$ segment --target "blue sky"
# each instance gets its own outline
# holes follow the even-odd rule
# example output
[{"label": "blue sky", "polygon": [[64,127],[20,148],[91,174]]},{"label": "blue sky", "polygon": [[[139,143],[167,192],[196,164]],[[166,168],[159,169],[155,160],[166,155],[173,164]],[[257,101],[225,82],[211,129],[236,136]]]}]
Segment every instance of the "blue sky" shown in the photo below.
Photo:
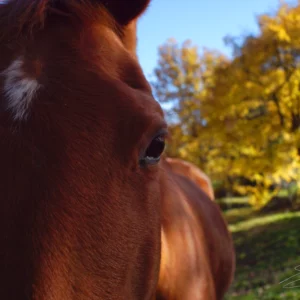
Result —
[{"label": "blue sky", "polygon": [[[200,50],[203,47],[220,50],[224,53],[230,55],[231,51],[224,44],[223,37],[229,34],[234,36],[238,36],[243,33],[257,32],[256,15],[267,12],[275,12],[279,4],[279,0],[153,0],[149,8],[139,21],[138,28],[138,54],[141,65],[148,79],[156,65],[158,57],[157,52],[158,47],[162,44],[169,38],[174,38],[180,43],[187,39],[191,39],[196,46],[197,44]],[[298,0],[288,0],[287,3],[295,4]]]}]

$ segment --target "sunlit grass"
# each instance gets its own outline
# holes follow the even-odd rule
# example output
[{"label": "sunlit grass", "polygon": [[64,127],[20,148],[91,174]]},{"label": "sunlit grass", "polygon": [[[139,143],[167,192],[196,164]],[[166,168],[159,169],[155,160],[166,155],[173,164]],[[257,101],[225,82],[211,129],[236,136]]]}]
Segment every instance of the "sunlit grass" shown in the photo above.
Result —
[{"label": "sunlit grass", "polygon": [[227,198],[223,198],[218,201],[223,202],[229,205],[240,204],[248,204],[249,198],[247,197],[229,197]]},{"label": "sunlit grass", "polygon": [[230,197],[226,198],[216,199],[216,201],[224,211],[231,209],[249,207],[249,198],[247,197]]},{"label": "sunlit grass", "polygon": [[291,218],[300,217],[300,212],[286,212],[282,213],[278,213],[270,215],[254,217],[248,220],[243,221],[236,224],[230,225],[229,226],[231,232],[245,231],[246,230],[252,229],[258,226],[261,226],[270,224],[282,220]]}]

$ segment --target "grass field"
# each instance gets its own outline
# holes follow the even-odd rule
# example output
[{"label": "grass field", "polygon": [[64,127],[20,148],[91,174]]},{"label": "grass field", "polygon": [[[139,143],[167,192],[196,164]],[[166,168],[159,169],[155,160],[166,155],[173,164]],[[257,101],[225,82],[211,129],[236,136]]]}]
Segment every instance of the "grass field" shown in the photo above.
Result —
[{"label": "grass field", "polygon": [[[235,279],[225,299],[227,300],[234,299],[248,300],[257,299],[265,300],[288,299],[300,300],[300,211],[283,211],[264,214],[253,211],[246,203],[247,199],[240,198],[236,199],[227,199],[228,205],[224,213],[229,225],[235,243],[237,264],[236,268]],[[299,271],[294,270],[299,265]],[[286,279],[285,283],[279,283]],[[288,287],[284,286],[289,283]]]}]

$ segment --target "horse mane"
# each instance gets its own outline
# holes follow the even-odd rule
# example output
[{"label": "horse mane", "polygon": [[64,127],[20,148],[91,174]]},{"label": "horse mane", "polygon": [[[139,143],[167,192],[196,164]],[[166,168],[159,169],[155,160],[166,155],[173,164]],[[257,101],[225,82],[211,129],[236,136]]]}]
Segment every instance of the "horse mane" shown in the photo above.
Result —
[{"label": "horse mane", "polygon": [[70,18],[76,17],[77,21],[86,22],[100,21],[107,23],[119,33],[120,29],[106,8],[100,1],[82,0],[37,0],[33,1],[23,0],[8,0],[7,2],[0,4],[0,43],[4,39],[10,41],[16,39],[21,35],[31,38],[36,33],[44,28],[47,18],[51,15],[59,15],[63,17]]}]

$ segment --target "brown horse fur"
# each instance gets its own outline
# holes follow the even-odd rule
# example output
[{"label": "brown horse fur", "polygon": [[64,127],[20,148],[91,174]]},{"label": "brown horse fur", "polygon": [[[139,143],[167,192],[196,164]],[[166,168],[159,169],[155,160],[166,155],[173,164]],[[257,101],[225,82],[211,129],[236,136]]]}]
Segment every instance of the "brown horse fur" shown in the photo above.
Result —
[{"label": "brown horse fur", "polygon": [[222,299],[229,286],[232,281],[235,267],[235,259],[232,238],[229,232],[218,205],[210,199],[208,195],[192,180],[186,175],[181,175],[173,171],[173,168],[168,159],[162,163],[165,174],[163,178],[164,191],[162,205],[162,251],[159,282],[157,296],[157,300],[218,300]]},{"label": "brown horse fur", "polygon": [[[71,299],[159,299],[206,300],[221,299],[231,282],[234,265],[232,241],[218,207],[189,179],[174,173],[168,163],[164,161],[158,166],[143,168],[138,164],[139,155],[147,146],[158,131],[166,126],[161,109],[152,97],[150,87],[144,77],[136,58],[136,20],[149,4],[150,0],[35,0],[11,0],[0,6],[0,131],[1,155],[0,262],[0,299],[66,300]],[[160,270],[160,252],[162,257]]]},{"label": "brown horse fur", "polygon": [[1,193],[0,222],[0,299],[66,300],[71,299],[153,299],[157,285],[160,259],[161,199],[159,165],[141,168],[139,164],[139,155],[149,144],[156,133],[165,126],[162,110],[152,96],[150,88],[132,51],[136,45],[130,45],[130,26],[145,9],[149,1],[132,0],[124,6],[124,1],[52,0],[10,0],[5,4],[0,5],[0,149],[0,189]]},{"label": "brown horse fur", "polygon": [[172,158],[168,157],[166,159],[172,169],[172,171],[180,175],[188,177],[191,180],[197,185],[209,196],[211,200],[214,200],[214,193],[211,181],[209,177],[201,170],[195,165],[189,162],[176,158]]}]

